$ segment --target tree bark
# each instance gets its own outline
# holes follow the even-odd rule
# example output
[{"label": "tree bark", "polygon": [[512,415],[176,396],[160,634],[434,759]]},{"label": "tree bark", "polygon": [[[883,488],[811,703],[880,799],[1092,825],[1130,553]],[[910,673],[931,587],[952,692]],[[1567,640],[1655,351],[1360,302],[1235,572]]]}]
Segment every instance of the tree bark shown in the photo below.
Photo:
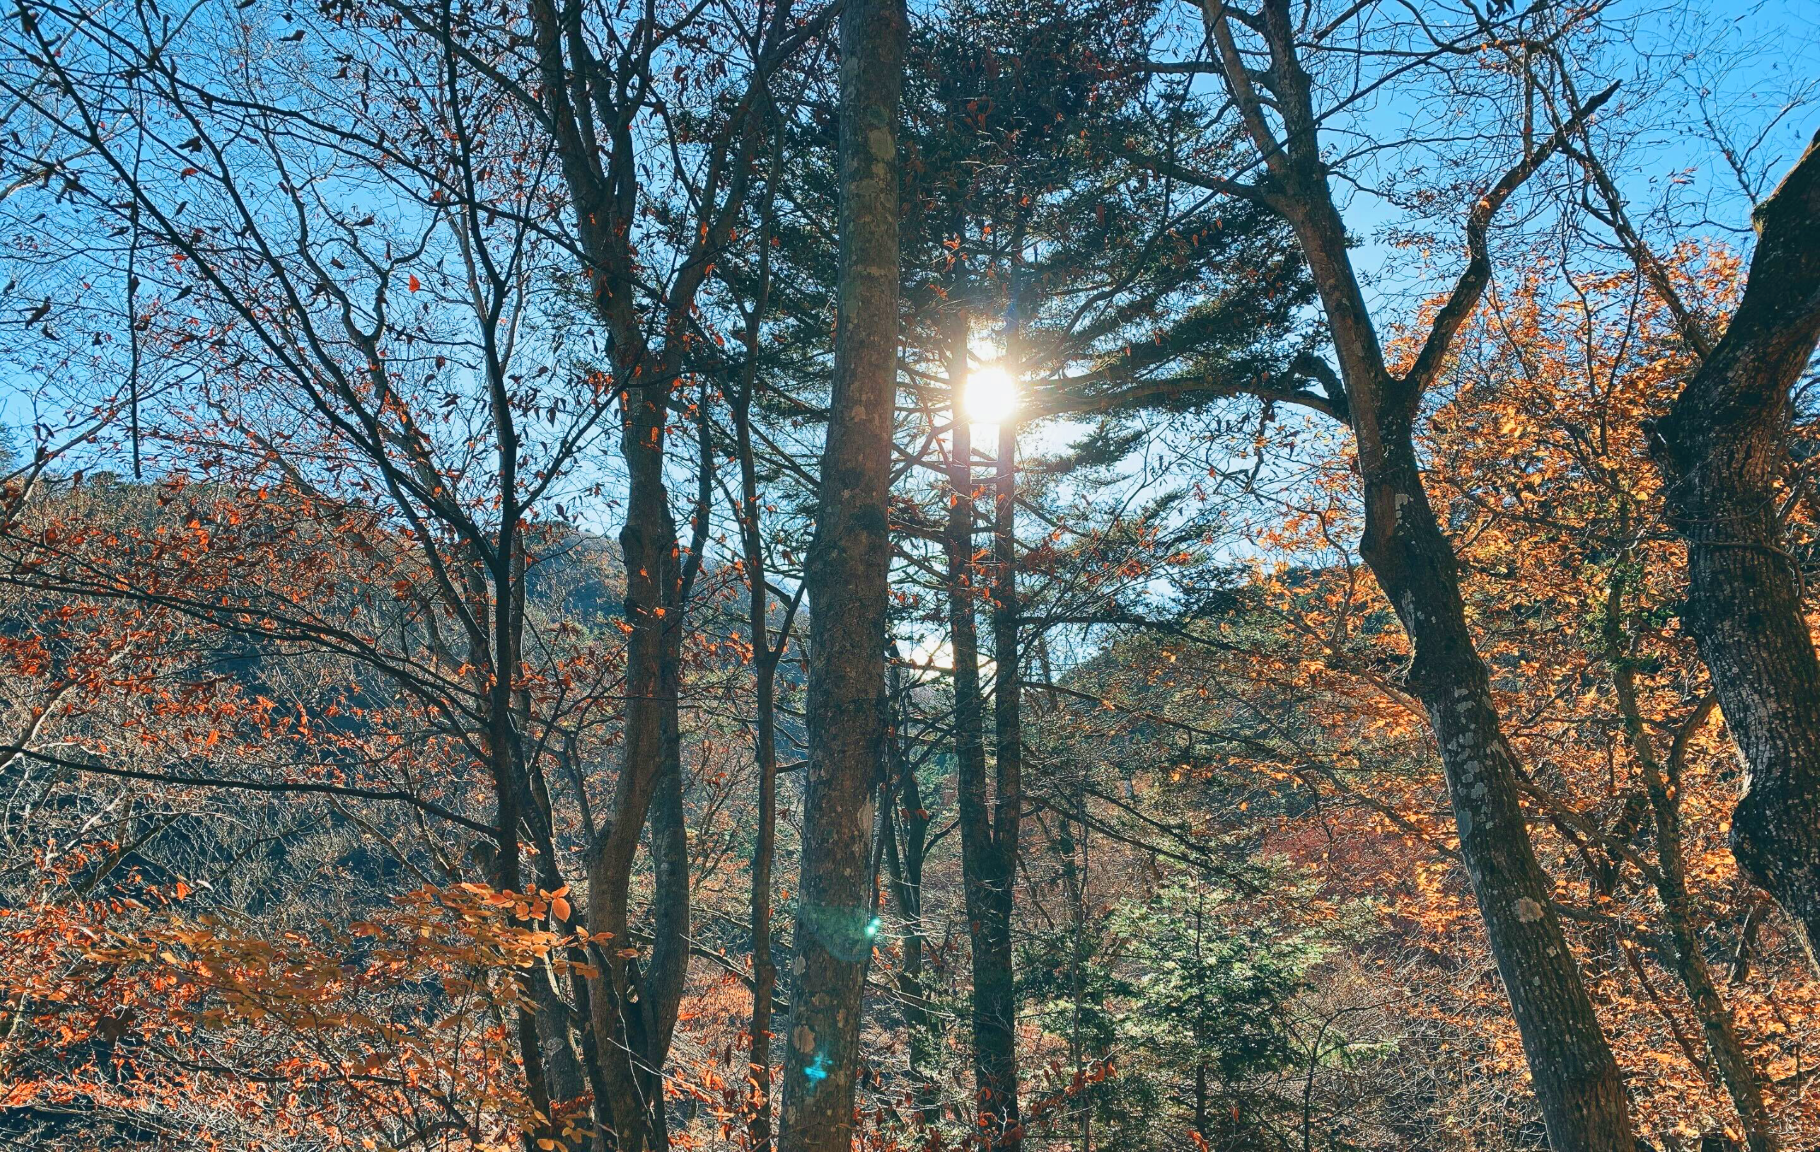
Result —
[{"label": "tree bark", "polygon": [[664,759],[648,819],[654,879],[650,918],[655,940],[643,993],[648,1002],[653,1025],[645,1058],[659,1066],[670,1048],[684,992],[691,934],[691,894],[679,715],[681,684],[681,620],[683,609],[679,597],[666,629],[661,687]]},{"label": "tree bark", "polygon": [[[1518,796],[1519,764],[1502,730],[1485,663],[1476,651],[1459,585],[1457,560],[1427,498],[1414,445],[1414,424],[1424,390],[1440,374],[1453,337],[1481,296],[1492,271],[1484,237],[1493,213],[1555,149],[1568,127],[1527,156],[1476,202],[1467,225],[1469,261],[1408,374],[1391,374],[1348,255],[1346,231],[1328,184],[1312,101],[1313,84],[1297,58],[1295,28],[1287,0],[1266,0],[1247,24],[1260,30],[1271,54],[1270,68],[1261,74],[1249,68],[1234,40],[1227,3],[1204,0],[1205,23],[1219,53],[1223,77],[1269,176],[1254,194],[1289,222],[1310,265],[1333,338],[1356,438],[1365,512],[1361,551],[1412,642],[1409,685],[1422,702],[1437,738],[1466,866],[1522,1040],[1551,1144],[1559,1152],[1636,1152],[1624,1086],[1552,904],[1552,885],[1535,856]],[[1267,98],[1280,118],[1282,137],[1264,109]]]},{"label": "tree bark", "polygon": [[939,1099],[935,1078],[937,1020],[929,1008],[925,976],[926,935],[922,914],[922,881],[928,846],[930,817],[923,800],[914,764],[902,751],[905,690],[893,666],[890,694],[900,710],[890,744],[892,789],[882,818],[886,869],[893,900],[904,923],[901,956],[896,982],[908,1035],[908,1062],[916,1111],[913,1122],[920,1127],[931,1122]]},{"label": "tree bark", "polygon": [[[627,519],[620,536],[626,574],[625,613],[629,628],[625,680],[626,705],[622,729],[622,766],[614,797],[613,816],[590,860],[589,918],[592,932],[612,935],[604,945],[601,984],[592,995],[596,1041],[604,1061],[612,1126],[620,1152],[641,1152],[656,1140],[662,1099],[658,1073],[664,1050],[658,1046],[662,1024],[634,961],[623,953],[630,949],[629,888],[641,832],[666,769],[675,723],[677,676],[672,630],[678,613],[678,539],[663,478],[663,427],[668,411],[668,385],[627,391],[622,448],[629,472]],[[687,933],[687,923],[664,925],[665,934]],[[660,855],[656,862],[661,896],[666,862]],[[660,952],[653,956],[653,975],[663,974],[660,935]]]},{"label": "tree bark", "polygon": [[[774,643],[770,631],[768,581],[751,420],[762,324],[769,300],[773,192],[767,189],[759,238],[760,266],[757,294],[745,323],[744,349],[746,358],[740,388],[733,401],[733,418],[741,485],[739,513],[753,650],[755,753],[759,787],[757,821],[751,865],[750,913],[752,938],[753,1009],[751,1014],[747,1132],[751,1152],[772,1152],[773,1132],[771,1032],[777,974],[773,951],[772,877],[775,858],[777,805],[776,672],[788,640],[794,605]],[[778,171],[775,152],[771,170]]]},{"label": "tree bark", "polygon": [[[749,1071],[750,1081],[748,1135],[752,1152],[770,1152],[772,1145],[771,1032],[777,974],[772,945],[772,908],[771,891],[776,835],[775,659],[761,655],[757,670],[755,722],[758,730],[759,815],[752,864],[751,916],[753,939],[753,1001]],[[769,627],[763,617],[764,593],[753,592],[754,630]],[[762,587],[755,577],[754,588]]]},{"label": "tree bark", "polygon": [[532,973],[535,1008],[548,1089],[553,1107],[576,1100],[588,1089],[571,1035],[571,1014],[558,985],[547,966],[541,966]]},{"label": "tree bark", "polygon": [[[464,579],[478,631],[470,635],[469,662],[476,673],[484,720],[481,740],[496,799],[496,849],[490,861],[492,887],[501,893],[525,890],[520,834],[526,822],[529,791],[511,687],[518,674],[523,602],[514,589],[522,587],[521,545],[516,530],[518,511],[514,497],[517,443],[508,414],[495,391],[495,415],[500,456],[501,524],[493,555],[469,567]],[[544,1036],[550,1022],[537,1014],[541,973],[523,969],[512,975],[520,997],[515,1012],[516,1033],[529,1101],[545,1120],[522,1136],[528,1152],[555,1132],[550,1120],[556,1100],[545,1055]]]},{"label": "tree bark", "polygon": [[[625,612],[628,629],[622,762],[611,819],[589,848],[589,928],[608,937],[593,946],[600,973],[588,990],[599,1114],[603,1145],[631,1152],[666,1144],[661,1073],[677,1015],[688,955],[688,862],[682,803],[678,708],[683,597],[678,537],[664,477],[665,433],[673,388],[681,371],[697,295],[733,231],[755,168],[762,87],[793,27],[788,0],[775,6],[745,97],[720,131],[707,140],[694,241],[655,311],[639,302],[641,272],[633,248],[641,177],[632,118],[649,98],[649,52],[596,57],[574,11],[547,0],[528,3],[545,117],[569,196],[593,308],[613,340],[611,385],[623,392],[621,451],[628,472],[626,521],[620,536],[626,576]],[[658,936],[647,980],[641,981],[629,935],[628,892],[641,834],[651,820]],[[609,112],[598,97],[605,91],[640,94]],[[649,42],[658,32],[646,26],[632,40]]]},{"label": "tree bark", "polygon": [[841,17],[839,180],[841,200],[836,346],[827,437],[821,461],[819,508],[804,575],[811,607],[807,714],[808,756],[802,857],[781,1133],[786,1152],[850,1152],[863,976],[872,949],[870,852],[875,798],[885,756],[885,639],[890,553],[887,517],[899,333],[899,192],[897,126],[907,35],[907,16],[901,0],[850,0]]},{"label": "tree bark", "polygon": [[1714,982],[1695,928],[1693,901],[1686,884],[1685,862],[1682,858],[1678,787],[1672,791],[1659,777],[1650,786],[1656,817],[1661,876],[1658,886],[1671,948],[1668,956],[1689,997],[1720,1079],[1737,1109],[1750,1152],[1775,1152],[1778,1147],[1773,1120],[1764,1100],[1760,1079],[1736,1029],[1733,1016]]},{"label": "tree bark", "polygon": [[[945,536],[954,705],[953,724],[964,889],[973,975],[970,1002],[979,1128],[986,1149],[1016,1148],[1018,1123],[1014,980],[1010,952],[1012,878],[1005,869],[1005,853],[988,788],[973,575],[975,510],[971,431],[963,403],[968,363],[968,334],[964,316],[950,333],[947,370],[951,395],[951,447],[948,470],[950,504]],[[1003,546],[995,529],[994,636],[999,655],[998,696],[995,724],[1001,789],[1007,767],[1016,776],[1017,716],[1007,713],[1005,692],[1016,690],[1016,624],[1006,614],[1015,611],[1015,587],[1007,585]],[[1002,432],[996,526],[1011,493],[1004,460],[1008,436]],[[1003,653],[1012,653],[1008,670]],[[1015,830],[1009,846],[1015,854]]]},{"label": "tree bark", "polygon": [[1731,818],[1732,851],[1748,878],[1772,894],[1798,930],[1811,964],[1820,971],[1820,667],[1801,601],[1801,577],[1783,542],[1775,485],[1786,451],[1791,389],[1807,366],[1820,336],[1820,141],[1819,136],[1755,217],[1759,238],[1743,298],[1724,335],[1687,384],[1668,415],[1657,423],[1651,448],[1666,483],[1671,518],[1687,541],[1689,586],[1683,619],[1712,675],[1724,717],[1748,768],[1744,792]]},{"label": "tree bark", "polygon": [[614,339],[613,380],[622,390],[621,452],[628,474],[626,521],[620,534],[626,584],[624,600],[627,641],[622,767],[615,789],[612,816],[589,849],[588,923],[592,933],[607,938],[594,949],[600,972],[589,991],[594,1045],[606,1100],[596,1102],[604,1146],[622,1152],[643,1152],[662,1131],[653,1114],[663,1104],[651,1064],[656,1027],[630,954],[629,884],[641,834],[666,761],[666,742],[676,704],[667,630],[677,625],[678,539],[664,479],[664,437],[674,371],[651,356],[634,293],[628,235],[635,186],[627,180],[633,152],[629,129],[617,124],[608,135],[609,149],[592,147],[579,119],[593,114],[585,99],[571,99],[570,78],[593,64],[590,60],[565,61],[563,20],[550,0],[531,0],[530,8],[549,121],[582,244],[593,309]]},{"label": "tree bark", "polygon": [[1488,671],[1473,644],[1459,589],[1456,560],[1423,491],[1407,423],[1385,439],[1376,461],[1361,453],[1367,511],[1363,552],[1409,635],[1413,647],[1409,683],[1423,703],[1439,745],[1464,859],[1519,1030],[1552,1145],[1559,1152],[1635,1152],[1625,1089],[1553,907],[1552,884],[1535,857],[1518,797],[1519,762],[1504,735],[1491,693]]},{"label": "tree bark", "polygon": [[1014,1150],[1021,1147],[1018,1063],[1016,1041],[1017,1005],[1011,936],[1022,811],[1021,661],[1015,547],[1016,463],[1016,420],[1010,417],[999,427],[995,485],[993,618],[995,675],[994,712],[995,744],[994,787],[988,868],[981,877],[983,904],[988,915],[975,948],[975,1023],[980,1065],[985,1077],[981,1084],[982,1109],[988,1121],[984,1130],[989,1148]]}]

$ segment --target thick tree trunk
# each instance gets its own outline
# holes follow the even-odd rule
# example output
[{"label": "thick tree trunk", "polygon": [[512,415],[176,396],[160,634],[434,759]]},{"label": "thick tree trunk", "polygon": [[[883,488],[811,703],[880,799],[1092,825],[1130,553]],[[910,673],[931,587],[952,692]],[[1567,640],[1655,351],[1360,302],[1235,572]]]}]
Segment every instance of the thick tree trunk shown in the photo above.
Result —
[{"label": "thick tree trunk", "polygon": [[1362,551],[1402,622],[1414,649],[1409,672],[1410,685],[1423,703],[1439,744],[1464,859],[1520,1033],[1553,1148],[1560,1152],[1635,1152],[1625,1089],[1552,904],[1552,884],[1534,855],[1519,798],[1520,766],[1501,729],[1485,664],[1477,653],[1465,618],[1455,557],[1428,504],[1406,424],[1384,435],[1385,449],[1379,460],[1360,459],[1365,474],[1366,528]]},{"label": "thick tree trunk", "polygon": [[790,1022],[785,1064],[782,1145],[788,1152],[850,1152],[863,976],[872,949],[870,852],[874,802],[885,756],[885,645],[889,563],[888,502],[898,347],[899,246],[897,125],[908,21],[902,0],[850,0],[840,19],[840,244],[835,361],[817,521],[804,575],[811,607],[807,721],[809,747]]},{"label": "thick tree trunk", "polygon": [[1785,548],[1777,508],[1776,480],[1786,454],[1791,388],[1805,369],[1820,338],[1820,137],[1816,139],[1774,195],[1757,210],[1760,237],[1743,298],[1721,340],[1688,382],[1669,415],[1657,424],[1652,450],[1664,475],[1672,519],[1687,540],[1689,587],[1683,618],[1712,675],[1724,718],[1748,767],[1745,790],[1732,816],[1731,846],[1744,873],[1773,895],[1799,931],[1811,962],[1820,970],[1820,664],[1801,604],[1801,576]]}]

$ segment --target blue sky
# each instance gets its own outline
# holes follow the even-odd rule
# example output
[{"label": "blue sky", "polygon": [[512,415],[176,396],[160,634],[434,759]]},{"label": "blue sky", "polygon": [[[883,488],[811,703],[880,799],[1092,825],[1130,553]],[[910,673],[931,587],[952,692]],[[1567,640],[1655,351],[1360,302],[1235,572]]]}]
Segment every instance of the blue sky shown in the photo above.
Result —
[{"label": "blue sky", "polygon": [[[1711,0],[1619,0],[1607,14],[1629,25],[1621,42],[1605,45],[1599,59],[1583,62],[1594,77],[1619,79],[1623,84],[1609,120],[1626,151],[1618,168],[1639,217],[1658,211],[1663,235],[1710,237],[1748,246],[1750,194],[1763,191],[1786,169],[1820,124],[1820,103],[1813,102],[1820,79],[1820,0],[1763,0],[1742,4]],[[1364,242],[1356,259],[1391,314],[1397,310],[1391,298],[1424,286],[1405,274],[1411,263],[1404,251],[1383,242],[1386,229],[1401,222],[1397,209],[1366,194],[1354,194],[1347,206],[1348,222]],[[1360,110],[1353,126],[1377,138],[1396,140],[1422,121],[1430,107],[1419,92],[1392,88],[1374,106]],[[30,421],[28,403],[33,381],[15,375],[0,391],[0,423],[16,428]],[[1746,176],[1742,181],[1710,133],[1709,122],[1726,126]],[[12,439],[22,446],[27,438],[15,431]],[[1444,241],[1446,220],[1435,225]],[[29,302],[7,301],[9,307],[29,306]]]},{"label": "blue sky", "polygon": [[[1748,248],[1753,238],[1748,222],[1754,198],[1767,194],[1820,128],[1820,0],[1758,0],[1754,3],[1690,0],[1684,3],[1620,0],[1606,11],[1626,32],[1592,58],[1574,61],[1586,71],[1578,80],[1583,95],[1617,80],[1619,91],[1606,108],[1601,131],[1605,155],[1630,202],[1630,211],[1658,243],[1699,237]],[[1406,221],[1402,213],[1367,194],[1354,192],[1346,206],[1349,225],[1364,243],[1355,257],[1361,273],[1388,292],[1415,285],[1405,274],[1409,254],[1384,242],[1384,231]],[[1356,120],[1359,128],[1378,139],[1394,140],[1434,124],[1421,90],[1404,87],[1391,92]],[[1571,170],[1557,159],[1553,175],[1558,178]]]}]

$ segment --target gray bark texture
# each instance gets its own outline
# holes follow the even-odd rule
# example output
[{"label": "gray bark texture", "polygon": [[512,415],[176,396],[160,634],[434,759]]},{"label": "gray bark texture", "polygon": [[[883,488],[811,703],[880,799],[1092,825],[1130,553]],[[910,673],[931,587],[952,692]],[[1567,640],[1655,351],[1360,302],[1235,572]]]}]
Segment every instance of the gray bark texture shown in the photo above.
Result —
[{"label": "gray bark texture", "polygon": [[807,710],[808,756],[802,857],[783,1089],[781,1147],[788,1152],[850,1152],[863,977],[872,949],[870,848],[876,791],[887,753],[885,655],[889,547],[887,514],[899,331],[899,175],[897,127],[907,36],[907,16],[901,0],[850,0],[841,17],[839,178],[841,199],[835,362],[817,522],[804,573],[811,611]]}]

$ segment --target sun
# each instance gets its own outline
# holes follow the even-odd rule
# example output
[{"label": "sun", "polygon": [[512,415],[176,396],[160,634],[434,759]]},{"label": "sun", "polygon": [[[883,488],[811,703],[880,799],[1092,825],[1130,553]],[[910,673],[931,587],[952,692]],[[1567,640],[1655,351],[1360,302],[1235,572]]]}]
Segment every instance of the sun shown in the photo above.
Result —
[{"label": "sun", "polygon": [[1017,392],[1015,380],[999,365],[988,364],[975,369],[969,373],[965,393],[965,405],[968,415],[975,423],[991,425],[1001,424],[1011,417],[1017,406]]}]

